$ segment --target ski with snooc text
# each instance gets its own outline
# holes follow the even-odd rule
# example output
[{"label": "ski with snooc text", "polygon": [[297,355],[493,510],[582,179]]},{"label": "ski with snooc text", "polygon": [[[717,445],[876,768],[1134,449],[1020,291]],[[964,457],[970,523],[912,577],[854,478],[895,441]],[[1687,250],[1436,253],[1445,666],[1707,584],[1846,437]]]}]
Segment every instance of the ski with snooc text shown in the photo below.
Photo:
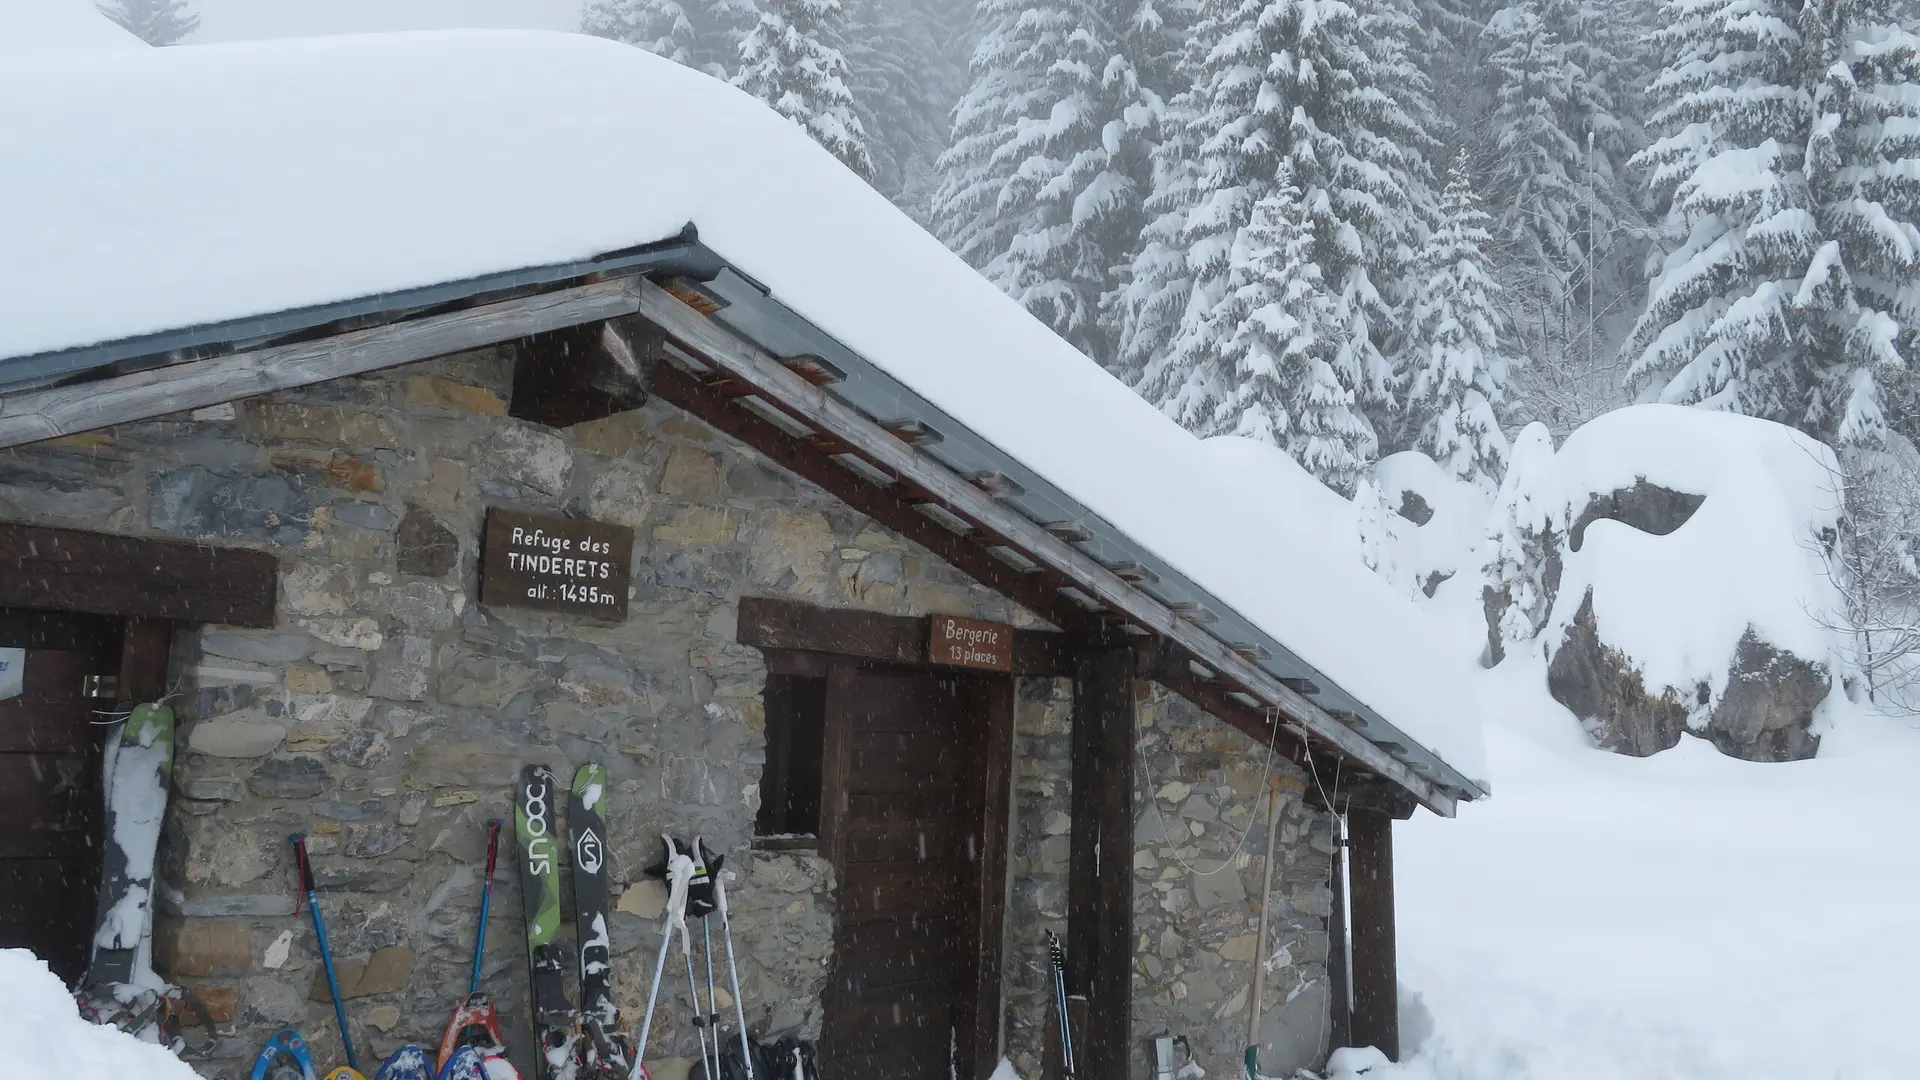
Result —
[{"label": "ski with snooc text", "polygon": [[572,1076],[572,1013],[565,990],[565,953],[560,938],[560,864],[553,805],[557,792],[553,771],[542,765],[528,765],[522,771],[515,806],[515,819],[531,980],[530,994],[533,1026],[541,1057],[540,1072],[551,1080],[566,1080]]},{"label": "ski with snooc text", "polygon": [[610,991],[610,941],[607,928],[608,920],[604,802],[607,789],[607,770],[599,763],[582,765],[573,777],[568,812],[579,958],[581,1044],[578,1056],[581,1080],[625,1080],[631,1067],[631,1054],[619,1029],[620,1017]]}]

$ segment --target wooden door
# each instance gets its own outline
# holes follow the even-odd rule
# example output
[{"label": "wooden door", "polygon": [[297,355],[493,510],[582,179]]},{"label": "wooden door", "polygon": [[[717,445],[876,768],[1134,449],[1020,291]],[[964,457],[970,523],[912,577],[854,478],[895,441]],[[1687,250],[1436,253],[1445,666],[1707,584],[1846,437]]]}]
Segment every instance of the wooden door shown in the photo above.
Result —
[{"label": "wooden door", "polygon": [[[820,1048],[822,1073],[838,1080],[966,1080],[984,1076],[999,1048],[980,1044],[997,1038],[1000,916],[997,900],[1004,888],[1004,830],[992,826],[1005,818],[1006,783],[997,741],[1010,733],[1011,687],[974,676],[850,663],[836,664],[829,676],[823,763],[822,843],[839,882],[834,964],[824,1002],[825,1022]],[[1006,725],[995,702],[996,689],[1005,690]],[[982,1036],[981,1015],[991,1013],[993,1032]]]},{"label": "wooden door", "polygon": [[25,649],[22,693],[0,701],[0,834],[0,948],[30,948],[70,983],[81,975],[89,958],[102,854],[99,760],[105,727],[94,723],[93,709],[113,704],[84,697],[85,677],[118,672],[119,628],[112,620],[0,610],[0,648]]}]

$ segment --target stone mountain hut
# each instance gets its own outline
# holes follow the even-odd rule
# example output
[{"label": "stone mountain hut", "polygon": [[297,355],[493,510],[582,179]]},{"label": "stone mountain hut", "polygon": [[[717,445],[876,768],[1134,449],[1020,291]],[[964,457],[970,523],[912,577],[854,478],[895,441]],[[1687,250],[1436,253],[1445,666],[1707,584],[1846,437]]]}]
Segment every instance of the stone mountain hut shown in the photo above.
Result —
[{"label": "stone mountain hut", "polygon": [[[1025,1076],[1058,1075],[1044,931],[1065,939],[1083,1076],[1146,1078],[1153,1035],[1181,1036],[1215,1076],[1237,1071],[1258,984],[1263,1072],[1315,1065],[1340,1044],[1397,1050],[1391,822],[1485,795],[1468,703],[1392,593],[1291,503],[1216,470],[1206,449],[1040,325],[784,121],[732,89],[635,49],[564,35],[477,33],[381,36],[36,58],[0,70],[0,647],[18,650],[25,678],[0,705],[0,784],[13,825],[0,840],[0,945],[31,947],[69,979],[86,963],[99,871],[101,713],[166,698],[182,720],[153,916],[153,966],[206,1001],[217,1032],[194,1063],[206,1076],[240,1076],[268,1034],[292,1023],[335,1060],[340,1047],[285,839],[307,831],[357,1043],[369,1054],[436,1038],[466,981],[487,819],[511,816],[514,778],[525,763],[607,766],[616,994],[629,1019],[643,1007],[658,939],[659,888],[643,876],[664,832],[700,837],[729,856],[746,1014],[755,1037],[804,1036],[833,1080],[985,1079],[1004,1055]],[[528,1043],[518,883],[500,874],[485,974],[518,1048]],[[648,1056],[660,1078],[697,1053],[684,998],[666,997]]]}]

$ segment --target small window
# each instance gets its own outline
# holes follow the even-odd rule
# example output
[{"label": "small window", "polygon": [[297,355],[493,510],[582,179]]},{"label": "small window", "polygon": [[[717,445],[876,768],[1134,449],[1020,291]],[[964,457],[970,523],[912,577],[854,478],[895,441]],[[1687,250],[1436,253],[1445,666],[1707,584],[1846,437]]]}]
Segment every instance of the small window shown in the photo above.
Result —
[{"label": "small window", "polygon": [[822,793],[822,750],[825,718],[826,678],[775,674],[768,677],[764,694],[766,722],[767,758],[761,781],[761,804],[755,825],[756,847],[812,846],[818,839]]}]

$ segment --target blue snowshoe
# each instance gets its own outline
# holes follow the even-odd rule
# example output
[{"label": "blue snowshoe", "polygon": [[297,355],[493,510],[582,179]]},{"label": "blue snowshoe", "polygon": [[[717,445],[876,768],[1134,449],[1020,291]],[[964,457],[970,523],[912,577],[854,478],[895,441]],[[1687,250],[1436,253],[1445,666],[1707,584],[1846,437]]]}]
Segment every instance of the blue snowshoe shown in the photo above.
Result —
[{"label": "blue snowshoe", "polygon": [[462,1046],[445,1063],[436,1080],[487,1080],[484,1068],[485,1057],[481,1049],[474,1046]]},{"label": "blue snowshoe", "polygon": [[278,1032],[269,1040],[256,1060],[249,1080],[316,1080],[315,1068],[304,1038],[294,1029],[288,1028]]},{"label": "blue snowshoe", "polygon": [[435,1080],[426,1050],[418,1046],[409,1045],[396,1050],[380,1067],[372,1080]]}]

